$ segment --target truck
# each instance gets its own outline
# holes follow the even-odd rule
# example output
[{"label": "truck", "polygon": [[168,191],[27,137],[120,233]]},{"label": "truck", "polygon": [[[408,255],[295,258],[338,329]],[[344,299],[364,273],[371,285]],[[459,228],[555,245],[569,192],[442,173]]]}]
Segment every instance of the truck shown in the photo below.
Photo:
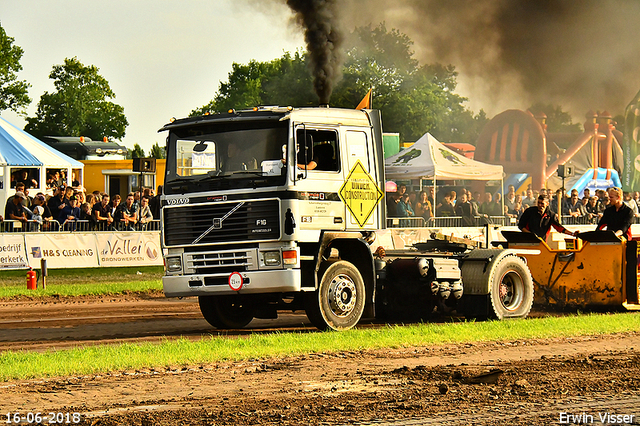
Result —
[{"label": "truck", "polygon": [[462,238],[433,235],[408,247],[389,247],[384,197],[385,177],[381,113],[376,110],[354,110],[326,107],[258,107],[174,120],[162,127],[158,132],[168,132],[166,140],[167,163],[161,213],[161,238],[165,266],[163,289],[166,297],[197,297],[203,317],[215,328],[242,328],[255,318],[277,318],[279,311],[304,311],[312,324],[321,330],[347,330],[363,319],[427,320],[434,311],[456,310],[469,318],[526,318],[532,306],[534,294],[531,274],[523,257],[514,249],[490,248]]}]

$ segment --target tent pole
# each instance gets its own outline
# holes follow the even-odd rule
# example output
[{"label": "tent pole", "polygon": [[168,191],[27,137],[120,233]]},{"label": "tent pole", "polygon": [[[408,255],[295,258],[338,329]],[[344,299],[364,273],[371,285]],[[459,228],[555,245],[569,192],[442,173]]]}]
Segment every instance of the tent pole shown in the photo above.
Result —
[{"label": "tent pole", "polygon": [[434,190],[433,207],[432,205],[433,210],[434,218],[437,217],[436,211],[437,199],[437,193],[436,176],[434,172],[433,183]]},{"label": "tent pole", "polygon": [[502,194],[501,199],[502,209],[501,216],[505,217],[504,216],[504,177],[502,177],[501,182]]}]

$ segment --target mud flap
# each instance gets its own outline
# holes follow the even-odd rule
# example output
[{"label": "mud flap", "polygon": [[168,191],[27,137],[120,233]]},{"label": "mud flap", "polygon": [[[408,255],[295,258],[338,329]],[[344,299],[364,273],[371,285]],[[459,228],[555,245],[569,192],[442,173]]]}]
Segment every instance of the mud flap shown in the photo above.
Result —
[{"label": "mud flap", "polygon": [[638,295],[638,241],[627,241],[625,254],[626,260],[625,272],[626,278],[626,300],[628,304],[638,304],[640,303]]},{"label": "mud flap", "polygon": [[483,320],[488,318],[493,313],[491,306],[490,295],[469,295],[465,294],[458,302],[458,312],[462,313],[467,319],[474,319]]}]

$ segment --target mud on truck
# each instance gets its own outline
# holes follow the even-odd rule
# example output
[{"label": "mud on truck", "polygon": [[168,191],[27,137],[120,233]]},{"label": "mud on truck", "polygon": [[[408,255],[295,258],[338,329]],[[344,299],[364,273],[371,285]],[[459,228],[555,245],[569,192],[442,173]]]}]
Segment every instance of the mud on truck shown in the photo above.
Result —
[{"label": "mud on truck", "polygon": [[166,297],[197,296],[202,314],[211,325],[220,329],[245,327],[253,318],[276,318],[278,311],[305,311],[312,324],[320,329],[346,330],[356,326],[361,319],[426,320],[435,309],[456,310],[470,318],[520,318],[528,315],[533,301],[533,280],[524,259],[514,250],[477,247],[469,241],[454,241],[450,238],[430,238],[411,247],[397,249],[385,247],[386,219],[383,188],[385,177],[380,111],[327,108],[262,107],[175,120],[159,129],[168,132],[166,144],[167,160],[162,212],[162,240],[165,263],[163,286]]}]

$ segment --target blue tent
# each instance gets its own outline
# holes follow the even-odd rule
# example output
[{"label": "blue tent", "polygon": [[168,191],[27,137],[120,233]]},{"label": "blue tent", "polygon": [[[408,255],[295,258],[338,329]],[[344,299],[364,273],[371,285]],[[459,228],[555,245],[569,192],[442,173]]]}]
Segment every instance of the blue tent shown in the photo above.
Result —
[{"label": "blue tent", "polygon": [[25,150],[21,144],[16,140],[5,130],[4,126],[12,126],[0,116],[0,165],[32,166],[41,166],[42,162],[32,155],[29,151]]},{"label": "blue tent", "polygon": [[0,165],[17,166],[43,166],[65,168],[83,168],[83,164],[72,158],[50,147],[36,138],[0,117]]},{"label": "blue tent", "polygon": [[11,183],[12,176],[16,171],[27,170],[31,178],[35,179],[38,185],[30,189],[31,195],[41,191],[46,193],[46,174],[48,169],[66,171],[66,175],[70,178],[72,170],[83,169],[84,165],[78,161],[50,147],[36,138],[0,117],[0,206],[4,206],[7,198],[16,192]]}]

